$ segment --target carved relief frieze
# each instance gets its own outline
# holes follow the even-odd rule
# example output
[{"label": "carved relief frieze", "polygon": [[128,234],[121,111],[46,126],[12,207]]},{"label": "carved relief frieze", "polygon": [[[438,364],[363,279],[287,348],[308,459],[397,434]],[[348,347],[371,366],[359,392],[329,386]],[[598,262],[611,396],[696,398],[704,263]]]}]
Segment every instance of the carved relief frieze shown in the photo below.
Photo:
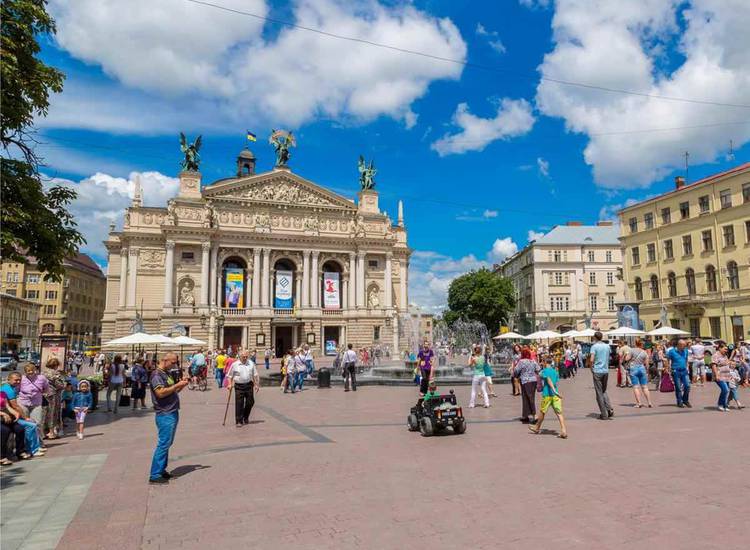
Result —
[{"label": "carved relief frieze", "polygon": [[139,265],[145,269],[159,269],[164,267],[166,253],[165,250],[159,249],[141,248],[139,256]]}]

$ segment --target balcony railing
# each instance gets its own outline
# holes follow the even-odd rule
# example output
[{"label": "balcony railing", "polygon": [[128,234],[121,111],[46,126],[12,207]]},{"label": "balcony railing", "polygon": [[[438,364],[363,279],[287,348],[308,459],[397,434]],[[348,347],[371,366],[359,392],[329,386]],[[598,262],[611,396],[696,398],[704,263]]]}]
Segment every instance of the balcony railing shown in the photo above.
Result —
[{"label": "balcony railing", "polygon": [[342,316],[344,310],[340,309],[322,309],[322,314],[325,316]]},{"label": "balcony railing", "polygon": [[243,316],[247,315],[249,310],[245,308],[221,308],[221,314],[227,317]]},{"label": "balcony railing", "polygon": [[275,316],[284,317],[291,317],[295,314],[295,310],[291,308],[274,308],[274,314]]}]

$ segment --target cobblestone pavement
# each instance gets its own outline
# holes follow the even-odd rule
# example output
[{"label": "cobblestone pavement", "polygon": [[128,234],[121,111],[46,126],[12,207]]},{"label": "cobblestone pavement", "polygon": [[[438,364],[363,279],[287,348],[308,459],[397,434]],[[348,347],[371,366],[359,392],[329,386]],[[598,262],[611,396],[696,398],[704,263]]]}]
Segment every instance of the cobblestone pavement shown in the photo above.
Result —
[{"label": "cobblestone pavement", "polygon": [[[412,387],[363,387],[357,392],[311,388],[297,395],[284,395],[276,388],[262,388],[248,427],[235,428],[231,409],[226,428],[221,426],[226,400],[226,391],[183,392],[183,410],[170,464],[176,476],[168,486],[149,486],[146,481],[155,435],[152,411],[125,411],[117,417],[95,411],[84,441],[66,437],[50,447],[49,457],[3,470],[3,548],[12,548],[22,528],[37,533],[45,521],[26,522],[15,517],[49,509],[50,494],[87,492],[82,504],[69,499],[52,526],[70,520],[57,546],[64,549],[195,548],[325,549],[354,548],[470,548],[531,547],[631,549],[646,548],[747,548],[746,520],[750,488],[746,472],[750,463],[749,410],[721,413],[714,408],[718,390],[714,385],[693,389],[693,409],[677,409],[671,395],[652,393],[657,405],[652,409],[634,409],[631,390],[609,388],[617,412],[613,421],[598,421],[590,374],[561,382],[570,439],[555,438],[559,426],[554,416],[548,417],[543,434],[534,436],[517,420],[522,403],[501,385],[490,409],[467,409],[469,387],[455,388],[470,423],[466,434],[425,438],[405,430],[405,416],[418,395]],[[55,469],[55,459],[65,466],[77,463],[76,474],[42,477],[35,468]],[[51,533],[34,548],[53,547],[56,539]],[[91,474],[98,460],[96,478],[89,487],[81,476]],[[740,394],[750,405],[750,391]],[[30,491],[41,484],[49,491]]]}]

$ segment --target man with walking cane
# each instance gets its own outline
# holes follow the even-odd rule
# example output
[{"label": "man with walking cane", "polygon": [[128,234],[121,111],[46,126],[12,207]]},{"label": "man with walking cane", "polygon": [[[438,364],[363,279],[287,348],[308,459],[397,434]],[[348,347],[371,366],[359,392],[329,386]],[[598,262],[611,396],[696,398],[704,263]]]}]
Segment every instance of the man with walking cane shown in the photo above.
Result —
[{"label": "man with walking cane", "polygon": [[237,427],[241,427],[249,423],[249,418],[254,402],[254,392],[258,392],[260,388],[259,379],[259,375],[255,363],[249,359],[249,355],[247,350],[243,350],[240,354],[239,359],[233,362],[226,376],[229,378],[229,383],[228,388],[231,394],[233,387],[235,391],[235,418]]}]

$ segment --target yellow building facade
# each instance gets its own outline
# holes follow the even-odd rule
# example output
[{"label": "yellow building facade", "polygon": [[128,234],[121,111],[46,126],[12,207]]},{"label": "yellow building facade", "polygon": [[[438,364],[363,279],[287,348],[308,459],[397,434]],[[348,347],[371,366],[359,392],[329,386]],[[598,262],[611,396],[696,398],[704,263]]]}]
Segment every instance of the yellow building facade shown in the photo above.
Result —
[{"label": "yellow building facade", "polygon": [[27,263],[7,262],[0,263],[0,292],[40,304],[38,327],[38,334],[68,334],[71,348],[78,349],[88,345],[96,345],[100,342],[101,320],[104,312],[106,288],[106,278],[98,266],[88,255],[80,253],[64,262],[65,273],[60,281],[45,281],[45,273],[39,270],[34,258],[28,258]]},{"label": "yellow building facade", "polygon": [[619,210],[627,300],[639,304],[641,318],[647,331],[664,322],[697,336],[720,338],[732,343],[747,338],[750,325],[750,162],[687,185],[682,177],[675,178],[675,190]]}]

